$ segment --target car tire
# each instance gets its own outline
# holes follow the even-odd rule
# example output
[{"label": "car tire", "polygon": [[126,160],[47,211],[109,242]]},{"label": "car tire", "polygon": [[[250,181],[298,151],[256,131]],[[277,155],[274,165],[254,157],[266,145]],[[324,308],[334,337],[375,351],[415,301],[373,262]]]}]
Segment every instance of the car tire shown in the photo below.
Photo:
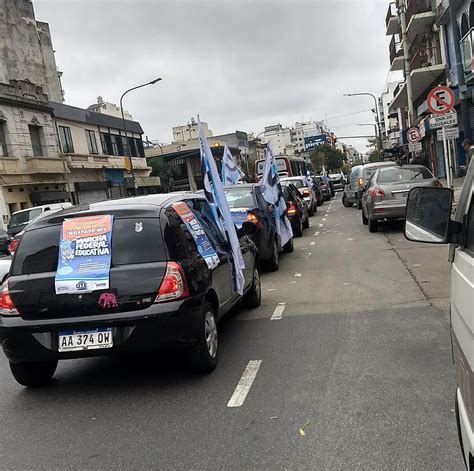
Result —
[{"label": "car tire", "polygon": [[317,205],[316,202],[313,206],[313,211],[315,215],[317,212]]},{"label": "car tire", "polygon": [[342,199],[342,203],[344,207],[352,207],[353,205],[353,203],[349,202],[347,199],[346,195],[344,194],[343,193]]},{"label": "car tire", "polygon": [[288,243],[284,245],[283,250],[284,253],[290,253],[294,252],[294,239],[292,238],[287,242]]},{"label": "car tire", "polygon": [[252,285],[248,292],[243,297],[242,303],[245,308],[252,309],[259,307],[261,304],[261,287],[260,274],[257,266],[255,262]]},{"label": "car tire", "polygon": [[[303,224],[300,217],[298,220],[298,224],[294,231],[294,236],[297,237],[302,237],[303,235],[304,222]],[[306,220],[309,221],[309,219]]]},{"label": "car tire", "polygon": [[[306,219],[302,224],[302,229],[308,229],[310,227],[309,216],[307,215]],[[301,235],[303,235],[302,231],[301,230]]]},{"label": "car tire", "polygon": [[273,272],[278,270],[279,266],[279,257],[277,241],[275,240],[274,240],[272,248],[272,252],[270,258],[264,262],[264,266],[266,271]]},{"label": "car tire", "polygon": [[216,318],[216,314],[212,305],[207,301],[205,301],[200,315],[198,336],[196,344],[187,352],[188,358],[188,364],[191,371],[200,374],[208,374],[214,370],[217,366],[218,348],[218,335]]},{"label": "car tire", "polygon": [[362,216],[362,222],[364,225],[368,225],[369,221],[367,217],[366,217],[363,208],[361,212]]},{"label": "car tire", "polygon": [[356,205],[357,209],[361,210],[362,208],[362,203],[360,198],[357,194],[356,199]]},{"label": "car tire", "polygon": [[10,362],[10,369],[13,376],[18,383],[27,387],[39,387],[48,383],[52,378],[56,370],[58,363],[57,359],[52,361],[36,362],[26,362],[14,363]]},{"label": "car tire", "polygon": [[373,233],[378,232],[378,220],[370,220],[369,218],[368,223],[369,232]]},{"label": "car tire", "polygon": [[314,210],[312,206],[310,207],[308,207],[308,213],[309,217],[315,216],[314,215]]}]

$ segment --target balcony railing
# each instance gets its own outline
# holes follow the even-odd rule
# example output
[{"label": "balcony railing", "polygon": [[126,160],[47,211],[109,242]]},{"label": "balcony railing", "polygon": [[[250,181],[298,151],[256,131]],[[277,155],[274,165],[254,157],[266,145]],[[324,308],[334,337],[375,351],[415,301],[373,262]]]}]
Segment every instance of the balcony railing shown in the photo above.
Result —
[{"label": "balcony railing", "polygon": [[406,24],[409,25],[413,15],[424,13],[433,12],[432,0],[409,0],[407,5],[406,12]]},{"label": "balcony railing", "polygon": [[442,62],[439,44],[437,39],[428,34],[421,34],[415,37],[409,52],[411,58],[410,65],[410,71],[441,64]]},{"label": "balcony railing", "polygon": [[395,58],[403,56],[403,50],[402,50],[400,42],[398,40],[398,35],[394,35],[391,41],[389,46],[390,64],[392,64]]}]

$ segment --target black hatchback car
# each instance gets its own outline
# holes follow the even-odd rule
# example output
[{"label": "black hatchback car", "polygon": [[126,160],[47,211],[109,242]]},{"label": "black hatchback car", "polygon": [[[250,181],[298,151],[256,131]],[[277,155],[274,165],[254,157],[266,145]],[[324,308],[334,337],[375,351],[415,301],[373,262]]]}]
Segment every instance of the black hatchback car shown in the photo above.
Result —
[{"label": "black hatchback car", "polygon": [[293,232],[295,237],[299,237],[303,236],[303,229],[310,227],[309,219],[308,208],[299,191],[293,184],[289,183],[282,186],[283,195],[287,206],[287,216],[291,223]]},{"label": "black hatchback car", "polygon": [[[208,373],[216,367],[218,351],[217,321],[241,300],[248,307],[258,307],[261,299],[257,248],[244,231],[250,234],[255,230],[253,224],[247,223],[237,232],[246,267],[244,271],[245,282],[244,295],[240,296],[232,289],[231,248],[221,236],[212,218],[209,205],[201,195],[179,194],[153,195],[98,203],[45,215],[27,227],[15,253],[9,275],[0,292],[0,339],[14,378],[24,386],[38,386],[50,380],[60,359],[179,348],[185,349],[194,372]],[[109,286],[105,289],[56,295],[55,283],[58,265],[60,234],[65,220],[75,220],[96,215],[113,216],[109,279]],[[191,232],[203,230],[214,251],[212,266],[201,254],[202,250]],[[192,230],[177,210],[177,203],[196,217],[191,221]]]}]

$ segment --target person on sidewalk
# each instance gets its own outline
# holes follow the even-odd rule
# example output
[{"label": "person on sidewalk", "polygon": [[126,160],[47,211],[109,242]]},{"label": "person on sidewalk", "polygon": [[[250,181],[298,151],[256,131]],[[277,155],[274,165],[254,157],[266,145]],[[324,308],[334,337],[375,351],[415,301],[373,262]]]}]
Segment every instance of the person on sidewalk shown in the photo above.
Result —
[{"label": "person on sidewalk", "polygon": [[430,164],[429,159],[425,156],[427,155],[423,153],[423,154],[416,156],[411,160],[411,164],[416,165],[422,165],[430,169]]},{"label": "person on sidewalk", "polygon": [[466,155],[466,173],[469,166],[470,162],[474,153],[474,145],[472,141],[467,139],[463,141],[463,147],[465,151]]}]

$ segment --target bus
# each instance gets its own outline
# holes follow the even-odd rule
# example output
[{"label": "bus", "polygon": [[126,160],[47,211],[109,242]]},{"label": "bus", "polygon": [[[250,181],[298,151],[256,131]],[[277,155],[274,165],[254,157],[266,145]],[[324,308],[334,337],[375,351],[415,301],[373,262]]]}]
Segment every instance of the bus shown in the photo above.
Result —
[{"label": "bus", "polygon": [[[304,159],[300,157],[292,156],[288,156],[280,155],[275,158],[278,174],[283,177],[306,176],[308,168],[308,162]],[[265,163],[265,159],[260,159],[255,162],[255,169],[256,181],[259,181],[262,177],[264,169]]]}]

